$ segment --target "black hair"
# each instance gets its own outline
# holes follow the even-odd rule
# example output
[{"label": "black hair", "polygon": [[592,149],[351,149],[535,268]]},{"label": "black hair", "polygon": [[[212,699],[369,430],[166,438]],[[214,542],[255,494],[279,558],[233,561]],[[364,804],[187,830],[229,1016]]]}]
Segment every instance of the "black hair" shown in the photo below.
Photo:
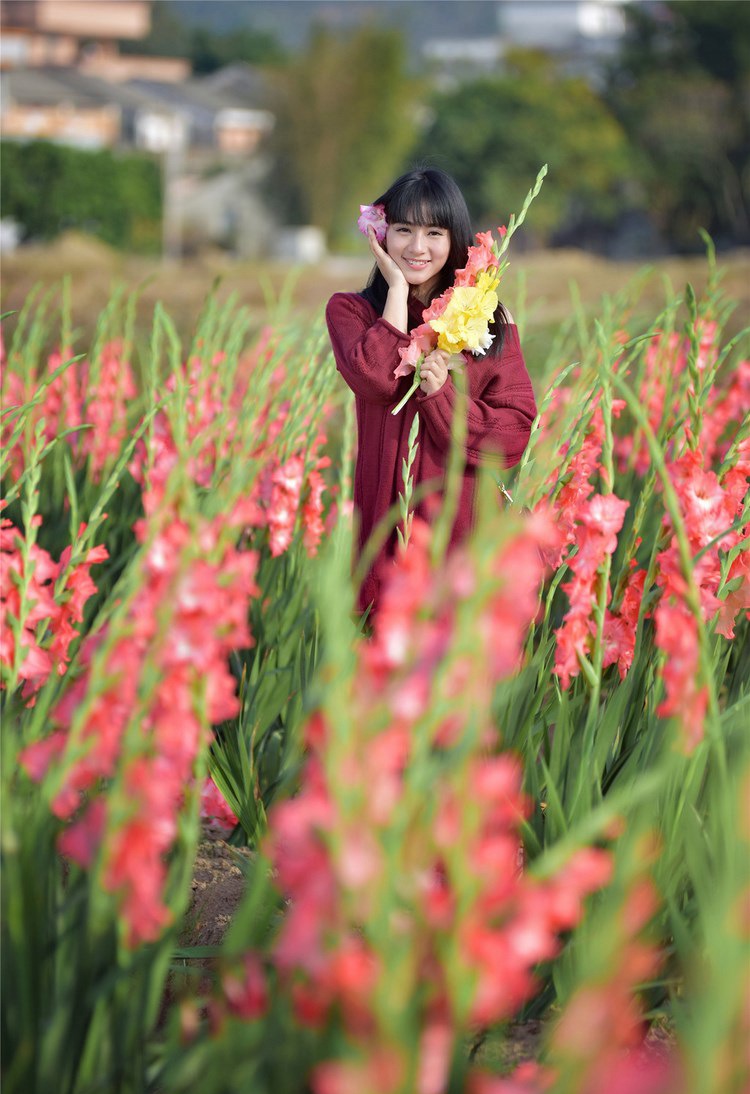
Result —
[{"label": "black hair", "polygon": [[[436,297],[453,284],[456,271],[466,266],[468,250],[474,239],[469,212],[461,190],[453,178],[442,170],[430,167],[419,167],[402,175],[372,204],[383,205],[387,222],[439,227],[448,230],[451,244],[448,257],[432,295]],[[382,315],[388,292],[388,284],[376,264],[361,295]],[[500,305],[490,328],[498,337],[501,345],[507,319],[504,307]]]}]

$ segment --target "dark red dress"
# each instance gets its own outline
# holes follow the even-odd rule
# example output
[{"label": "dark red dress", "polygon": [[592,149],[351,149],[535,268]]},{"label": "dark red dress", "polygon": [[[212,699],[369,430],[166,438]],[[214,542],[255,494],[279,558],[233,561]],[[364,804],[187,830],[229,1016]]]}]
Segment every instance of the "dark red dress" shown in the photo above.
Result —
[{"label": "dark red dress", "polygon": [[[354,488],[354,503],[358,521],[359,552],[403,490],[402,459],[407,453],[409,431],[416,412],[420,417],[419,445],[412,471],[415,484],[434,483],[435,493],[416,507],[417,514],[428,517],[442,486],[451,437],[451,420],[457,394],[450,376],[440,391],[427,396],[419,390],[396,417],[390,411],[408,389],[412,378],[394,378],[393,373],[399,362],[398,349],[409,344],[409,335],[394,328],[358,293],[337,293],[328,302],[326,317],[337,368],[355,395],[358,443]],[[518,462],[527,444],[537,409],[515,324],[507,327],[501,352],[493,354],[493,346],[483,357],[466,354],[469,401],[464,480],[451,542],[460,540],[472,527],[476,466],[488,460],[506,468]],[[360,589],[360,608],[377,601],[381,574],[394,552],[397,538],[394,530]],[[409,300],[410,327],[419,324],[424,306],[413,295]]]}]

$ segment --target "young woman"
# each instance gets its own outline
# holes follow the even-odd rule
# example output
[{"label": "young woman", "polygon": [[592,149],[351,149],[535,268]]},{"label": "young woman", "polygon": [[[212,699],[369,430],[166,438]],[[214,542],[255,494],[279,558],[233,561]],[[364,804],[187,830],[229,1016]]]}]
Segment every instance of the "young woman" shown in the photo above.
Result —
[{"label": "young woman", "polygon": [[[401,348],[409,345],[409,331],[422,322],[422,309],[453,283],[455,271],[466,265],[468,248],[474,241],[466,203],[454,179],[438,169],[419,169],[403,175],[374,203],[384,207],[388,230],[381,247],[371,226],[367,237],[376,263],[366,289],[358,293],[336,293],[328,303],[326,317],[337,368],[355,395],[358,443],[354,490],[359,554],[403,491],[402,464],[414,415],[420,413],[419,445],[412,471],[415,487],[427,488],[427,495],[416,507],[417,514],[430,520],[440,500],[451,437],[451,420],[457,396],[448,368],[449,355],[436,349],[422,363],[420,388],[396,417],[390,412],[410,386],[412,378],[394,378]],[[472,527],[476,467],[487,459],[508,467],[521,459],[537,409],[513,319],[501,304],[494,319],[495,341],[484,356],[465,354],[468,413],[464,477],[451,543],[459,541]],[[395,529],[382,546],[359,591],[360,610],[377,605],[379,585],[397,542]]]}]

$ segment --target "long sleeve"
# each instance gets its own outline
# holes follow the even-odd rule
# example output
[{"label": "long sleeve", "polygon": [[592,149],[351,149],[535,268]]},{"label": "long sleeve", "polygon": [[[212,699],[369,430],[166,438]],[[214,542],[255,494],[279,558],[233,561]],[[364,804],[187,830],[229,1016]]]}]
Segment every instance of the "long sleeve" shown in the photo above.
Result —
[{"label": "long sleeve", "polygon": [[377,314],[359,294],[338,293],[331,298],[326,309],[326,318],[336,366],[354,394],[370,403],[388,405],[396,402],[405,389],[403,379],[394,377],[393,372],[399,362],[398,349],[409,345],[410,335],[398,330]]},{"label": "long sleeve", "polygon": [[[509,468],[519,461],[527,445],[536,412],[536,403],[515,327],[510,325],[506,331],[501,355],[469,360],[465,368],[469,391],[467,413],[466,460],[470,467],[494,458]],[[418,412],[437,448],[448,451],[451,440],[451,424],[458,397],[450,376],[441,389],[432,395],[417,395]]]}]

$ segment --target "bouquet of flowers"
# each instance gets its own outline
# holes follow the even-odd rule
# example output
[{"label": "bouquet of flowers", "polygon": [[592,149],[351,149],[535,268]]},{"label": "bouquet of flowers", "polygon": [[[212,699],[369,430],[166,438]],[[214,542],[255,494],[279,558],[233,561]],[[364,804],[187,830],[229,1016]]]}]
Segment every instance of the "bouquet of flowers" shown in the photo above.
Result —
[{"label": "bouquet of flowers", "polygon": [[[534,185],[527,195],[518,218],[512,214],[507,227],[499,227],[496,239],[491,231],[477,233],[475,243],[469,248],[466,267],[456,271],[454,283],[432,302],[423,312],[423,323],[412,330],[409,346],[399,350],[400,362],[394,372],[395,376],[405,376],[414,370],[414,380],[409,390],[392,411],[396,415],[420,385],[421,364],[427,354],[437,348],[456,356],[466,351],[483,355],[492,343],[494,336],[489,330],[499,304],[497,288],[508,261],[504,256],[513,233],[523,222],[529,207],[541,188],[547,169],[545,164],[540,170]],[[379,243],[385,238],[386,222],[383,206],[360,206],[359,228],[365,235],[370,226],[374,227]]]}]

